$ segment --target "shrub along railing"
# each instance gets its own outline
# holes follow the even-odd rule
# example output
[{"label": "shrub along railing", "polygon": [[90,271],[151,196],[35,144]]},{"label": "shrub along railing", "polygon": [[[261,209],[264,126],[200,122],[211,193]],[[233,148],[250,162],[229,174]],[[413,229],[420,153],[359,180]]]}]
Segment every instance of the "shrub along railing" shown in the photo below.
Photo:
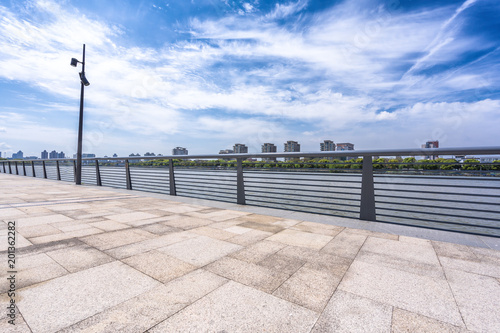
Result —
[{"label": "shrub along railing", "polygon": [[[334,152],[241,154],[102,158],[83,158],[82,183],[88,185],[107,186],[252,205],[355,218],[366,220],[500,237],[500,162],[482,163],[474,159],[466,160],[462,163],[454,159],[416,160],[414,156],[489,155],[500,154],[500,147],[482,147],[478,148],[448,148],[405,150],[366,150]],[[0,172],[35,177],[74,182],[76,163],[75,159],[54,159],[50,160],[1,161]],[[246,161],[250,158],[263,158],[267,161]],[[286,162],[270,160],[277,158],[292,159]]]}]

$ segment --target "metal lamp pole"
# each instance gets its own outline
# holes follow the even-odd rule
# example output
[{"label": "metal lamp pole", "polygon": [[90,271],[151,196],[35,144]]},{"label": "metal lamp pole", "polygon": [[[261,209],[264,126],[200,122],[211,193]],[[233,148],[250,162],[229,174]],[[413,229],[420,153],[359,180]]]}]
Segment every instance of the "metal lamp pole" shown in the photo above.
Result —
[{"label": "metal lamp pole", "polygon": [[83,44],[83,59],[81,62],[74,58],[72,58],[71,65],[75,67],[79,61],[82,65],[82,72],[80,73],[81,85],[80,103],[79,120],[78,137],[77,158],[75,180],[76,185],[81,185],[82,171],[82,150],[83,128],[83,119],[84,97],[84,87],[90,84],[85,76],[85,44]]}]

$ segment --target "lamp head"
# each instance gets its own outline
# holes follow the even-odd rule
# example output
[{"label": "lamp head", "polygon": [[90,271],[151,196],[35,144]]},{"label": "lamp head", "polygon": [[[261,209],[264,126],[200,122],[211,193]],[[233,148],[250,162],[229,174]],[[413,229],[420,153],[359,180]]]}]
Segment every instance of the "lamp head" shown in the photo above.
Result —
[{"label": "lamp head", "polygon": [[83,86],[89,86],[90,84],[90,82],[86,79],[85,75],[80,72],[79,75],[80,75],[81,83],[85,85]]},{"label": "lamp head", "polygon": [[71,60],[71,66],[76,67],[78,62],[79,62],[77,59],[73,58]]}]

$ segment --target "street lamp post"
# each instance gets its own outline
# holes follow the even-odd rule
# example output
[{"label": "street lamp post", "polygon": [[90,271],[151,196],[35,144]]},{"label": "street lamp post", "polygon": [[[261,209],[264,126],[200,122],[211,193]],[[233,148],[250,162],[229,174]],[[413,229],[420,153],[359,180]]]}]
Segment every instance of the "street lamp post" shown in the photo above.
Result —
[{"label": "street lamp post", "polygon": [[77,154],[77,158],[75,180],[76,185],[81,185],[82,167],[82,146],[83,118],[84,96],[84,87],[90,85],[89,81],[85,78],[85,44],[83,44],[83,58],[81,62],[74,58],[71,59],[71,66],[76,67],[78,62],[82,64],[82,71],[79,73],[81,82],[80,106],[79,117],[78,140]]}]

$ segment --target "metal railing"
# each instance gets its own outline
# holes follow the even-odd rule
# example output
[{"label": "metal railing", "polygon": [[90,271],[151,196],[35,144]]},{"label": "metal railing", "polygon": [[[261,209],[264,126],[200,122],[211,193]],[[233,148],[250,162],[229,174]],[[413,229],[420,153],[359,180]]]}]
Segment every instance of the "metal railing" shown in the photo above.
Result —
[{"label": "metal railing", "polygon": [[[477,177],[476,173],[454,170],[452,175],[437,173],[432,170],[418,170],[400,162],[384,167],[378,162],[374,165],[372,157],[476,155],[487,155],[500,154],[500,147],[481,147],[477,148],[446,148],[407,150],[365,150],[336,152],[191,155],[146,157],[86,158],[82,169],[82,184],[106,186],[223,201],[258,206],[355,218],[365,220],[500,237],[500,172],[487,171],[487,177]],[[19,175],[74,182],[76,163],[74,159],[52,159],[48,160],[14,161],[1,161],[0,172]],[[321,168],[286,169],[279,167],[261,169],[249,167],[245,161],[250,158],[328,158],[327,166],[339,165],[339,161],[332,159],[350,156],[362,157],[351,164],[352,169],[325,168],[324,160]],[[203,160],[220,158],[237,160],[221,165],[199,167],[180,166],[175,160]],[[144,165],[143,161],[162,165]]]}]

